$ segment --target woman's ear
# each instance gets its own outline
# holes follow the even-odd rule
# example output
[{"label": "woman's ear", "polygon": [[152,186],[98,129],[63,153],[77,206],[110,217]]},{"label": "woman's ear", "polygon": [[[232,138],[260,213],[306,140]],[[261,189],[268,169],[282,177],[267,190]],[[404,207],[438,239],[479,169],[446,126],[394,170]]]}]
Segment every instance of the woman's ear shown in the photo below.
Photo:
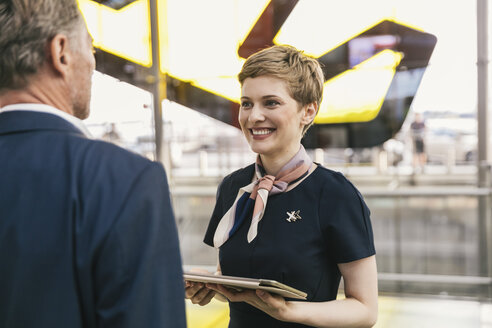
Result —
[{"label": "woman's ear", "polygon": [[315,101],[304,106],[303,110],[303,114],[302,121],[301,119],[302,124],[307,125],[311,123],[314,119],[318,111],[318,105]]}]

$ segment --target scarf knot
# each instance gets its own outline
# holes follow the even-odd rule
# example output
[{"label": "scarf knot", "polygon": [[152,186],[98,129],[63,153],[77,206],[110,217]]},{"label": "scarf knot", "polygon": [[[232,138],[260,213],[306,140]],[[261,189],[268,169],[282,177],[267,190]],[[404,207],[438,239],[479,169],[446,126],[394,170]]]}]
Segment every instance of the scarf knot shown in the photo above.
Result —
[{"label": "scarf knot", "polygon": [[252,217],[250,226],[247,236],[248,243],[255,239],[257,235],[258,225],[264,214],[267,203],[268,197],[277,194],[283,193],[288,189],[289,185],[300,180],[308,174],[313,162],[309,157],[302,144],[297,154],[285,165],[282,168],[276,176],[266,174],[261,162],[260,156],[258,155],[255,167],[257,180],[239,189],[239,191],[235,201],[229,210],[223,216],[218,225],[214,235],[214,247],[219,248],[238,230],[241,225],[251,214],[252,208]]},{"label": "scarf knot", "polygon": [[275,180],[275,176],[271,175],[265,175],[260,178],[254,182],[255,184],[251,193],[250,199],[256,199],[258,190],[262,189],[266,190],[269,194],[275,194],[283,192],[287,189],[288,183],[284,181],[279,180]]}]

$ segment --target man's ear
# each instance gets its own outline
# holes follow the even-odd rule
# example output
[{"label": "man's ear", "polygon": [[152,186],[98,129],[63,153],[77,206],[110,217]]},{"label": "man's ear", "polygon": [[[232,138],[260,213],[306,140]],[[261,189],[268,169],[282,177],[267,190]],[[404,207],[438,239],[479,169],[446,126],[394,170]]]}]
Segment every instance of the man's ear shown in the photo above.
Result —
[{"label": "man's ear", "polygon": [[59,73],[62,77],[66,77],[69,71],[69,65],[71,58],[71,53],[69,50],[68,38],[62,34],[57,34],[51,41],[49,44],[50,55],[49,60],[53,67],[55,71]]},{"label": "man's ear", "polygon": [[310,124],[314,119],[317,113],[318,109],[318,105],[316,102],[312,102],[312,103],[305,105],[304,109],[303,110],[303,114],[302,123],[305,125]]}]

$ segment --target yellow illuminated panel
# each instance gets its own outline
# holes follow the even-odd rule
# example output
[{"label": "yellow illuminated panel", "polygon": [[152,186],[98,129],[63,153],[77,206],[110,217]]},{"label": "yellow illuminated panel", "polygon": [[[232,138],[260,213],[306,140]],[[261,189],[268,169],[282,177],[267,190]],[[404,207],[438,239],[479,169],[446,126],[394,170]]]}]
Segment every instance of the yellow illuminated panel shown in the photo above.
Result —
[{"label": "yellow illuminated panel", "polygon": [[[236,77],[245,60],[238,55],[238,50],[271,0],[157,0],[161,71],[181,81],[188,82],[197,87],[235,102],[239,102],[240,87]],[[417,29],[396,20],[396,11],[392,0],[369,1],[365,0],[345,0],[333,5],[332,1],[320,0],[299,1],[273,40],[275,44],[290,44],[316,58],[320,57],[361,34],[385,20],[390,20],[396,23]],[[368,121],[377,117],[402,55],[390,50],[384,50],[358,65],[326,82],[324,89],[324,99],[314,123],[336,123]],[[89,0],[78,0],[96,47],[144,66],[151,67],[150,23],[148,0],[138,0],[118,11]]]},{"label": "yellow illuminated panel", "polygon": [[171,76],[182,81],[189,82],[195,86],[232,101],[239,102],[240,94],[240,87],[237,81],[237,75],[245,60],[239,57],[238,48],[253,27],[263,11],[268,4],[270,0],[217,0],[207,1],[185,0],[167,0],[165,9],[159,8],[160,21],[165,20],[165,24],[159,24],[160,35],[167,35],[166,43],[168,48],[162,48],[164,43],[161,38],[161,70]]},{"label": "yellow illuminated panel", "polygon": [[273,40],[275,44],[289,44],[294,45],[309,55],[318,58],[365,31],[375,26],[384,20],[388,20],[416,29],[420,29],[398,21],[395,16],[393,0],[380,0],[376,1],[358,0],[350,0],[338,1],[335,6],[332,1],[320,0],[311,0],[307,1],[299,1]]},{"label": "yellow illuminated panel", "polygon": [[378,114],[394,76],[396,68],[403,57],[401,53],[386,49],[363,62],[357,65],[352,69],[344,72],[325,82],[323,94],[324,99],[320,106],[319,112],[315,119],[314,123],[336,123],[359,122],[369,121],[375,118]]},{"label": "yellow illuminated panel", "polygon": [[[165,25],[160,26],[160,34],[168,36],[166,43],[168,47],[163,50],[161,40],[161,70],[175,78],[192,84],[197,87],[235,102],[239,102],[240,88],[236,77],[245,61],[237,55],[237,50],[270,2],[266,0],[213,0],[209,1],[179,0],[167,0],[165,10],[160,9],[158,14],[165,12],[166,17],[162,16],[160,20],[165,20]],[[355,37],[389,17],[394,21],[392,15],[394,6],[386,1],[347,0],[342,6],[347,6],[347,15],[352,19],[342,19],[341,10],[333,11],[333,4],[325,0],[299,1],[273,42],[279,44],[285,43],[294,45],[317,58]],[[339,76],[339,80],[331,80],[326,85],[327,89],[324,105],[315,123],[368,120],[374,118],[378,113],[394,73],[394,66],[390,71],[383,69],[364,71],[355,68]],[[331,98],[333,94],[341,94],[341,90],[347,86],[345,80],[354,85],[365,85],[367,79],[372,79],[367,88],[359,88],[359,93],[355,92],[351,94],[350,99]],[[377,60],[377,56],[357,67],[365,65]],[[323,113],[328,108],[335,113]],[[377,89],[373,95],[370,90]],[[316,15],[321,15],[318,20]],[[332,93],[332,89],[338,92]]]},{"label": "yellow illuminated panel", "polygon": [[241,19],[238,23],[238,35],[242,36],[238,43],[238,46],[242,44],[245,40],[261,16],[261,15],[269,4],[271,0],[255,0],[255,5],[252,5],[252,1],[243,1],[237,1],[237,12],[242,16],[244,16],[244,19]]},{"label": "yellow illuminated panel", "polygon": [[318,58],[380,23],[385,19],[415,29],[422,30],[396,20],[393,0],[380,0],[376,1],[358,0],[350,0],[338,1],[335,7],[332,1],[320,0],[311,0],[307,1],[299,1],[273,40],[275,44],[289,44],[294,45],[309,55]]},{"label": "yellow illuminated panel", "polygon": [[239,103],[240,99],[240,85],[236,77],[228,77],[230,78],[223,77],[211,78],[207,79],[193,80],[190,82],[195,86],[201,88],[209,92],[214,94],[225,98],[231,101]]},{"label": "yellow illuminated panel", "polygon": [[87,0],[78,0],[79,6],[87,23],[89,31],[93,37],[95,46],[107,52],[147,67],[152,66],[150,38],[150,24],[148,4],[148,0],[138,0],[118,10]]},{"label": "yellow illuminated panel", "polygon": [[299,1],[293,11],[274,38],[275,44],[287,44],[296,45],[297,48],[302,49],[308,54],[316,58],[320,57],[329,51],[380,22],[383,17],[391,16],[391,10],[392,6],[385,1],[349,0],[337,1],[336,6],[332,1],[320,0],[311,0],[307,1]]},{"label": "yellow illuminated panel", "polygon": [[169,71],[169,64],[168,60],[169,56],[169,42],[168,19],[168,0],[157,0],[157,11],[159,46],[159,51],[160,69],[162,73],[167,74]]}]

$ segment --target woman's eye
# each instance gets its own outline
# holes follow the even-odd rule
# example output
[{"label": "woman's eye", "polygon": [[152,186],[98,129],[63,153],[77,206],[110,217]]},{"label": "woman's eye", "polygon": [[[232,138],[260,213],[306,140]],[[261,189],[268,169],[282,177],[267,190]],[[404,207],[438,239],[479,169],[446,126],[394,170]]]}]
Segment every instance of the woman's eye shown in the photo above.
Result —
[{"label": "woman's eye", "polygon": [[249,102],[244,101],[241,103],[241,107],[243,108],[247,108],[251,107],[251,103]]},{"label": "woman's eye", "polygon": [[265,106],[268,107],[274,107],[280,104],[278,101],[273,100],[269,100],[265,102]]}]

